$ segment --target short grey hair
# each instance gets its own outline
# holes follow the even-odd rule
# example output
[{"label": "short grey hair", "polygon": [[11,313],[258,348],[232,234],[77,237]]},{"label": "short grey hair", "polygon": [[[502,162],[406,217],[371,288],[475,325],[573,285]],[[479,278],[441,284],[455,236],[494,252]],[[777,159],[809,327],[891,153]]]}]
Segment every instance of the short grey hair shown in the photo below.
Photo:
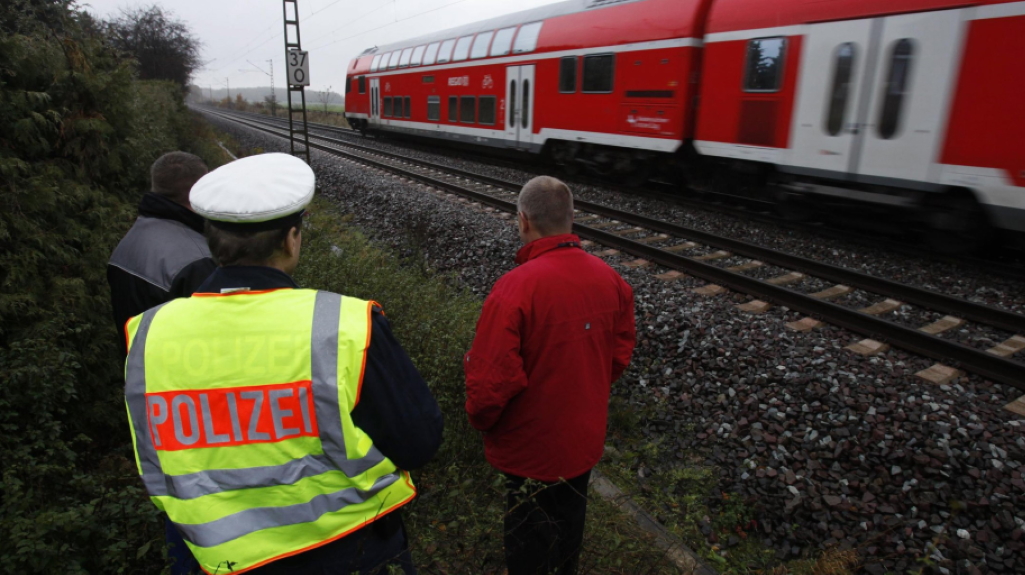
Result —
[{"label": "short grey hair", "polygon": [[186,152],[177,151],[164,154],[153,163],[150,170],[151,180],[151,191],[183,205],[189,205],[189,192],[194,184],[209,171],[207,166],[203,160],[197,156]]},{"label": "short grey hair", "polygon": [[547,236],[570,233],[572,228],[574,210],[572,193],[567,185],[558,179],[547,176],[539,176],[529,181],[522,189],[518,197],[517,208],[538,231],[543,236]]}]

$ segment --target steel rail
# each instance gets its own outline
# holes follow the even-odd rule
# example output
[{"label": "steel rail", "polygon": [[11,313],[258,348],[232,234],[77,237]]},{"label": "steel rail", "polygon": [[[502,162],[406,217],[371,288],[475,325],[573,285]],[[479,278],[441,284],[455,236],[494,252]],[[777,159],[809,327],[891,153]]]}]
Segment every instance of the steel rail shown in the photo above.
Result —
[{"label": "steel rail", "polygon": [[[804,314],[822,318],[829,323],[871,337],[886,341],[903,349],[942,361],[953,361],[966,370],[996,382],[1025,390],[1025,364],[1017,362],[911,328],[740,274],[582,224],[574,223],[572,229],[580,235],[602,244],[618,248],[663,266],[683,271],[716,284],[788,307]],[[385,170],[434,187],[447,190],[510,213],[517,212],[514,203],[417,172],[317,143],[311,142],[311,147]],[[280,137],[284,137],[277,131],[224,115],[218,114],[225,118]]]}]

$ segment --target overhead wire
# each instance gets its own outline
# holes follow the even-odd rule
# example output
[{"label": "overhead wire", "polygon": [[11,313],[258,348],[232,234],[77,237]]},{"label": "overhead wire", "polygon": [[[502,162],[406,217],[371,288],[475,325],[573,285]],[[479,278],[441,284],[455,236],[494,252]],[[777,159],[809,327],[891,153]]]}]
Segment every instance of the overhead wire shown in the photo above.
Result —
[{"label": "overhead wire", "polygon": [[[237,56],[229,60],[219,68],[213,71],[219,71],[248,55],[265,45],[269,42],[278,38],[284,34],[282,29],[259,44],[251,48]],[[311,13],[307,18],[310,18],[334,6],[343,0],[335,0],[335,1]],[[279,24],[272,24],[254,36],[259,37]],[[244,50],[257,40],[253,39],[241,49]]]},{"label": "overhead wire", "polygon": [[318,49],[333,45],[353,38],[391,26],[395,24],[403,22],[453,5],[462,3],[468,0],[456,0],[456,1],[428,10],[415,14],[406,18],[400,19],[369,30],[366,30],[357,34],[311,48],[311,49]]}]

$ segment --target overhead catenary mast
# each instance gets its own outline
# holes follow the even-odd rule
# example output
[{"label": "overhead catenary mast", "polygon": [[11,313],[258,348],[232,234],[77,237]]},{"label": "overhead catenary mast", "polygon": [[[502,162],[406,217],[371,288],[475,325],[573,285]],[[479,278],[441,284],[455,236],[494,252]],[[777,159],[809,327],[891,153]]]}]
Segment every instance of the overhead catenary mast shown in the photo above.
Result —
[{"label": "overhead catenary mast", "polygon": [[[284,32],[287,71],[288,113],[291,153],[305,158],[309,165],[310,160],[305,92],[305,86],[309,86],[309,66],[308,53],[301,49],[297,0],[283,0]],[[300,148],[297,154],[297,137],[301,137]],[[299,108],[294,107],[293,102],[302,104]],[[296,119],[295,114],[301,114],[301,120]]]}]

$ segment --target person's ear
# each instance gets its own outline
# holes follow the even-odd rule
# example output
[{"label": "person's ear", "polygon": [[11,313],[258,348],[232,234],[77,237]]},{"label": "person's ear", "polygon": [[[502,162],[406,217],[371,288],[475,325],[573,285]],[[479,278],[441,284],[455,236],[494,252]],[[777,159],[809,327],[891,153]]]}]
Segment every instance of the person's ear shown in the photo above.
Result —
[{"label": "person's ear", "polygon": [[301,230],[299,226],[297,226],[290,229],[286,238],[286,245],[287,255],[291,257],[295,255],[299,250],[301,246]]},{"label": "person's ear", "polygon": [[525,213],[519,211],[517,212],[518,220],[519,230],[521,234],[525,234],[529,232],[530,228],[530,223]]}]

